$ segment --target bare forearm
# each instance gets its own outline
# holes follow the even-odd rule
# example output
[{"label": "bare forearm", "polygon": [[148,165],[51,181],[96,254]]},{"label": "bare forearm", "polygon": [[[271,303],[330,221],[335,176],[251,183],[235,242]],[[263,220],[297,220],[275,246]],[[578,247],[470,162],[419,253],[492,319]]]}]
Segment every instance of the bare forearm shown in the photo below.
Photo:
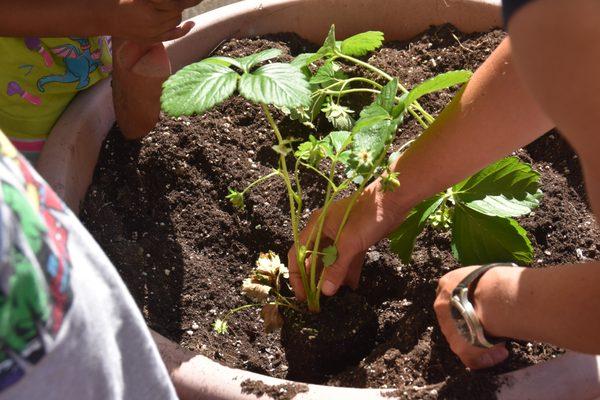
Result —
[{"label": "bare forearm", "polygon": [[[516,68],[534,97],[561,130],[580,155],[590,201],[596,212],[600,209],[600,162],[598,156],[600,140],[597,134],[597,111],[600,107],[600,79],[596,71],[600,60],[600,50],[597,45],[600,34],[597,15],[600,11],[600,5],[594,0],[534,1],[515,14],[508,27],[515,42],[514,53]],[[522,269],[514,270],[498,269],[483,277],[478,288],[484,327],[494,334],[522,339],[543,341],[583,352],[600,354],[600,343],[597,339],[597,333],[600,328],[600,262],[556,267],[542,270]]]},{"label": "bare forearm", "polygon": [[47,0],[21,0],[17,1],[7,0],[0,0],[0,36],[12,36],[16,37],[31,36],[49,37],[54,36],[89,36],[100,33],[100,22],[102,14],[99,9],[100,1],[81,0],[77,1],[67,0],[58,0],[52,1],[50,6]]},{"label": "bare forearm", "polygon": [[598,111],[600,107],[600,76],[597,69],[600,64],[600,26],[598,16],[600,12],[600,3],[595,0],[546,0],[531,2],[516,13],[509,23],[509,31],[514,40],[514,55],[516,68],[533,95],[547,114],[554,122],[579,154],[586,179],[586,187],[589,199],[596,213],[600,212],[600,158],[598,154],[600,150],[600,135],[598,135]]},{"label": "bare forearm", "polygon": [[568,265],[540,269],[522,268],[496,268],[491,270],[482,277],[475,292],[475,305],[483,325],[490,334],[496,336],[543,342],[586,353],[600,354],[600,343],[597,339],[597,333],[600,329],[600,263]]},{"label": "bare forearm", "polygon": [[456,183],[491,163],[529,143],[553,127],[526,90],[521,85],[513,67],[509,40],[505,40],[476,72],[462,94],[456,97],[453,101],[441,114],[436,121],[406,152],[397,162],[395,169],[400,172],[401,187],[388,196],[390,203],[397,205],[414,204]]}]

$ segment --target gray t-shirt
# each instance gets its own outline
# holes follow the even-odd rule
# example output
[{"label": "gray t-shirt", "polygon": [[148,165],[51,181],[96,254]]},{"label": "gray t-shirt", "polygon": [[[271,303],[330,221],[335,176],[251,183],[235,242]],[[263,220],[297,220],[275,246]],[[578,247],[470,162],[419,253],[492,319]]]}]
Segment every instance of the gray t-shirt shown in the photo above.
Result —
[{"label": "gray t-shirt", "polygon": [[177,399],[164,365],[136,306],[113,266],[94,240],[52,190],[14,149],[4,135],[0,134],[0,399],[86,399],[128,399]]}]

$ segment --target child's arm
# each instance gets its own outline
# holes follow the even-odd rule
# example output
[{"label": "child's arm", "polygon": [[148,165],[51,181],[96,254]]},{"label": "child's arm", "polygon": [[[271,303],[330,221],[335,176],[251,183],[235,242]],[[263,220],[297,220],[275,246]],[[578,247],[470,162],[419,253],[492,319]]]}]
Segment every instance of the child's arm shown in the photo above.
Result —
[{"label": "child's arm", "polygon": [[197,5],[201,0],[54,0],[50,2],[43,0],[0,0],[0,36],[12,36],[16,37],[33,36],[45,37],[110,35],[140,40],[149,40],[154,42],[170,40],[183,36],[190,30],[190,25],[179,26],[183,9]]},{"label": "child's arm", "polygon": [[165,47],[161,42],[149,45],[117,38],[113,38],[113,99],[117,121],[123,135],[128,139],[139,139],[149,132],[158,121],[160,110],[160,97],[162,89],[162,83],[167,79],[171,72],[170,62]]}]

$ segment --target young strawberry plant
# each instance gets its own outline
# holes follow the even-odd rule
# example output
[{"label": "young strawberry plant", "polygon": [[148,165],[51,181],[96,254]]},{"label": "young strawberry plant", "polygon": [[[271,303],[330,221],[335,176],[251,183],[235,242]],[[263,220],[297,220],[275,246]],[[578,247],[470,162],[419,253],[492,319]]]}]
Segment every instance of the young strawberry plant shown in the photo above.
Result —
[{"label": "young strawberry plant", "polygon": [[[271,61],[280,55],[280,50],[272,49],[241,58],[211,57],[186,67],[175,74],[165,83],[162,101],[163,111],[172,116],[200,114],[217,105],[236,93],[261,107],[276,139],[273,149],[279,156],[278,165],[268,174],[251,183],[241,191],[230,189],[227,197],[236,208],[244,209],[245,193],[268,179],[282,179],[287,193],[297,265],[309,265],[299,271],[307,298],[307,309],[312,312],[319,312],[324,272],[338,257],[337,243],[358,198],[370,181],[381,176],[384,190],[393,190],[400,186],[399,176],[389,168],[402,149],[390,154],[392,143],[399,127],[407,116],[412,116],[426,129],[434,120],[417,101],[422,96],[467,82],[471,75],[470,71],[453,71],[439,75],[408,90],[394,77],[359,58],[380,47],[384,38],[382,32],[365,32],[338,42],[333,25],[322,47],[315,53],[301,54],[289,64]],[[418,219],[417,228],[437,215],[446,219],[444,212],[450,204],[471,204],[470,211],[478,204],[480,208],[485,208],[486,201],[477,202],[476,186],[487,193],[498,193],[495,199],[502,195],[492,181],[485,184],[458,185],[454,191],[437,197],[422,214],[423,223],[411,213],[410,221]],[[327,186],[322,202],[322,211],[306,242],[299,242],[300,220],[304,212],[303,191],[299,175],[307,170],[320,177]],[[243,292],[258,303],[250,306],[267,304],[273,321],[278,306],[295,307],[293,302],[281,295],[279,277],[274,280],[275,273],[264,274],[261,270],[259,265],[244,284]],[[307,141],[297,144],[298,140],[281,132],[272,113],[272,107],[313,128],[317,117],[321,112],[334,128],[326,135],[310,135]],[[338,231],[332,243],[325,247],[322,240],[324,221],[333,202],[341,197],[344,190],[355,189],[349,200]],[[342,104],[342,99],[357,93],[373,95],[373,102],[360,110],[353,110]],[[343,64],[354,64],[369,73],[362,76],[349,76],[343,72]],[[215,329],[226,330],[226,316],[215,325]],[[453,222],[455,226],[462,216],[456,217],[461,211],[455,211]]]},{"label": "young strawberry plant", "polygon": [[492,164],[473,176],[451,187],[444,193],[439,194],[423,202],[411,211],[404,222],[390,237],[390,248],[406,263],[410,262],[416,238],[428,224],[438,229],[452,229],[452,250],[454,255],[461,264],[468,265],[497,262],[514,262],[526,265],[532,263],[533,249],[525,231],[513,218],[528,214],[538,206],[542,193],[539,188],[539,174],[528,165],[519,161],[517,157],[509,157]]}]

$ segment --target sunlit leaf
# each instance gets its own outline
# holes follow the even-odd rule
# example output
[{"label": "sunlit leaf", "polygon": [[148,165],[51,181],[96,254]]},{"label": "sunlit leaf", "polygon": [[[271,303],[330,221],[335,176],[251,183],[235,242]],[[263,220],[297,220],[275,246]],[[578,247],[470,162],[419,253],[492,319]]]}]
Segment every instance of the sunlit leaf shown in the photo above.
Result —
[{"label": "sunlit leaf", "polygon": [[367,31],[369,32],[360,33],[350,37],[342,41],[340,47],[341,52],[346,55],[355,57],[359,56],[363,56],[370,52],[375,50],[382,45],[384,38],[384,33],[377,31]]},{"label": "sunlit leaf", "polygon": [[261,63],[272,59],[280,56],[283,52],[279,49],[269,49],[248,56],[236,59],[241,67],[245,72],[249,72],[255,66]]},{"label": "sunlit leaf", "polygon": [[294,108],[303,106],[308,107],[311,101],[310,97],[311,93],[305,77],[300,70],[288,64],[278,63],[264,65],[251,73],[245,73],[240,80],[239,88],[240,94],[249,100],[257,103],[272,104],[279,107],[283,107]]},{"label": "sunlit leaf", "polygon": [[186,66],[173,75],[164,83],[161,103],[163,111],[172,116],[201,114],[230,97],[235,92],[238,82],[239,76],[236,72],[221,64],[210,62],[200,62]]}]

